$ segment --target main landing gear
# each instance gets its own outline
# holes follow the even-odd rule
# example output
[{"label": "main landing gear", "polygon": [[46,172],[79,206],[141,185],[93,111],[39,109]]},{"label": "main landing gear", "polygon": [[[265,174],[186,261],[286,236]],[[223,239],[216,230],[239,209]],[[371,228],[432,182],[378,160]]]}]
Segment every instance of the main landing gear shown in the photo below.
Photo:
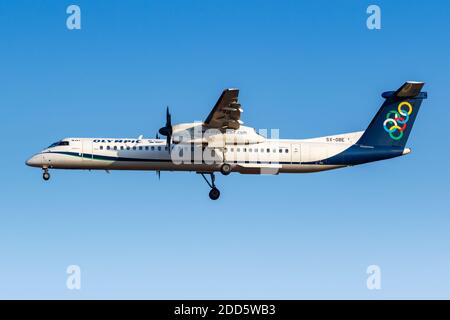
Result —
[{"label": "main landing gear", "polygon": [[43,173],[43,178],[46,182],[47,181],[50,179],[50,173],[48,172],[48,168],[43,168],[44,172]]},{"label": "main landing gear", "polygon": [[221,173],[226,176],[227,175],[229,175],[231,173],[232,169],[231,165],[227,163],[226,163],[222,164],[222,165],[220,169]]},{"label": "main landing gear", "polygon": [[211,189],[209,193],[209,196],[211,200],[216,200],[220,197],[220,193],[219,189],[216,188],[215,183],[215,177],[214,173],[206,173],[209,174],[211,178],[211,182],[206,178],[205,173],[200,173]]},{"label": "main landing gear", "polygon": [[[211,189],[209,193],[209,196],[211,200],[217,200],[220,196],[220,192],[218,188],[216,187],[215,182],[215,176],[214,172],[208,173],[196,172],[200,173]],[[220,171],[223,175],[227,176],[228,175],[232,172],[232,167],[231,165],[227,163],[223,163],[221,167],[220,166]],[[209,181],[205,175],[209,175],[211,179],[211,181]]]}]

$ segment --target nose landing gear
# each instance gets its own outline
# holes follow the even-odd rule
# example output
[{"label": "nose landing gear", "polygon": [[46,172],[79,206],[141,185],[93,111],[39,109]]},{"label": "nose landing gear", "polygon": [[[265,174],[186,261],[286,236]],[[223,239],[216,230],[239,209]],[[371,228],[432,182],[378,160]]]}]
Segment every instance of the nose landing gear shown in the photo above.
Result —
[{"label": "nose landing gear", "polygon": [[48,172],[48,168],[43,168],[44,172],[43,173],[43,180],[48,181],[50,178],[50,173]]},{"label": "nose landing gear", "polygon": [[209,173],[209,174],[211,178],[211,182],[206,178],[205,173],[200,173],[211,189],[209,193],[209,196],[211,200],[217,200],[220,196],[220,192],[218,188],[216,188],[215,183],[215,177],[214,173]]}]

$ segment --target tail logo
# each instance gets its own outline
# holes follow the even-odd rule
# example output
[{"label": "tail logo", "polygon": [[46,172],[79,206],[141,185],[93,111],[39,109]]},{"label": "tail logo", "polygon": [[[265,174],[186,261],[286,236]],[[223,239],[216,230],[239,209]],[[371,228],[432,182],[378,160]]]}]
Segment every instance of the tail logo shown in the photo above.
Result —
[{"label": "tail logo", "polygon": [[383,124],[384,129],[389,135],[393,140],[400,140],[403,136],[405,128],[406,129],[409,118],[413,110],[412,105],[408,102],[405,101],[398,104],[398,110],[392,110],[387,113],[386,118]]}]

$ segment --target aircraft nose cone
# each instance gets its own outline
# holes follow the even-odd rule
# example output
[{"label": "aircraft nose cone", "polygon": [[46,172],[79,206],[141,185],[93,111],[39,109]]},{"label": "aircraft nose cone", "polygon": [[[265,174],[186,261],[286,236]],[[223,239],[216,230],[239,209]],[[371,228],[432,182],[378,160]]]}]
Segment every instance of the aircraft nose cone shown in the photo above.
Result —
[{"label": "aircraft nose cone", "polygon": [[33,167],[40,167],[42,165],[41,156],[42,155],[35,155],[33,156],[27,160],[25,161],[26,165]]}]

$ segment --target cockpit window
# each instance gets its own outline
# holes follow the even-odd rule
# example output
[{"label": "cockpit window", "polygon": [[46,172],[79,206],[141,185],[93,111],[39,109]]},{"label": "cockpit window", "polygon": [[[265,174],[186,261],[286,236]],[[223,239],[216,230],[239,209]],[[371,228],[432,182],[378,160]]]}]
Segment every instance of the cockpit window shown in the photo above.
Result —
[{"label": "cockpit window", "polygon": [[57,142],[56,142],[50,145],[48,148],[50,148],[58,146],[67,146],[69,145],[69,141],[59,141]]}]

